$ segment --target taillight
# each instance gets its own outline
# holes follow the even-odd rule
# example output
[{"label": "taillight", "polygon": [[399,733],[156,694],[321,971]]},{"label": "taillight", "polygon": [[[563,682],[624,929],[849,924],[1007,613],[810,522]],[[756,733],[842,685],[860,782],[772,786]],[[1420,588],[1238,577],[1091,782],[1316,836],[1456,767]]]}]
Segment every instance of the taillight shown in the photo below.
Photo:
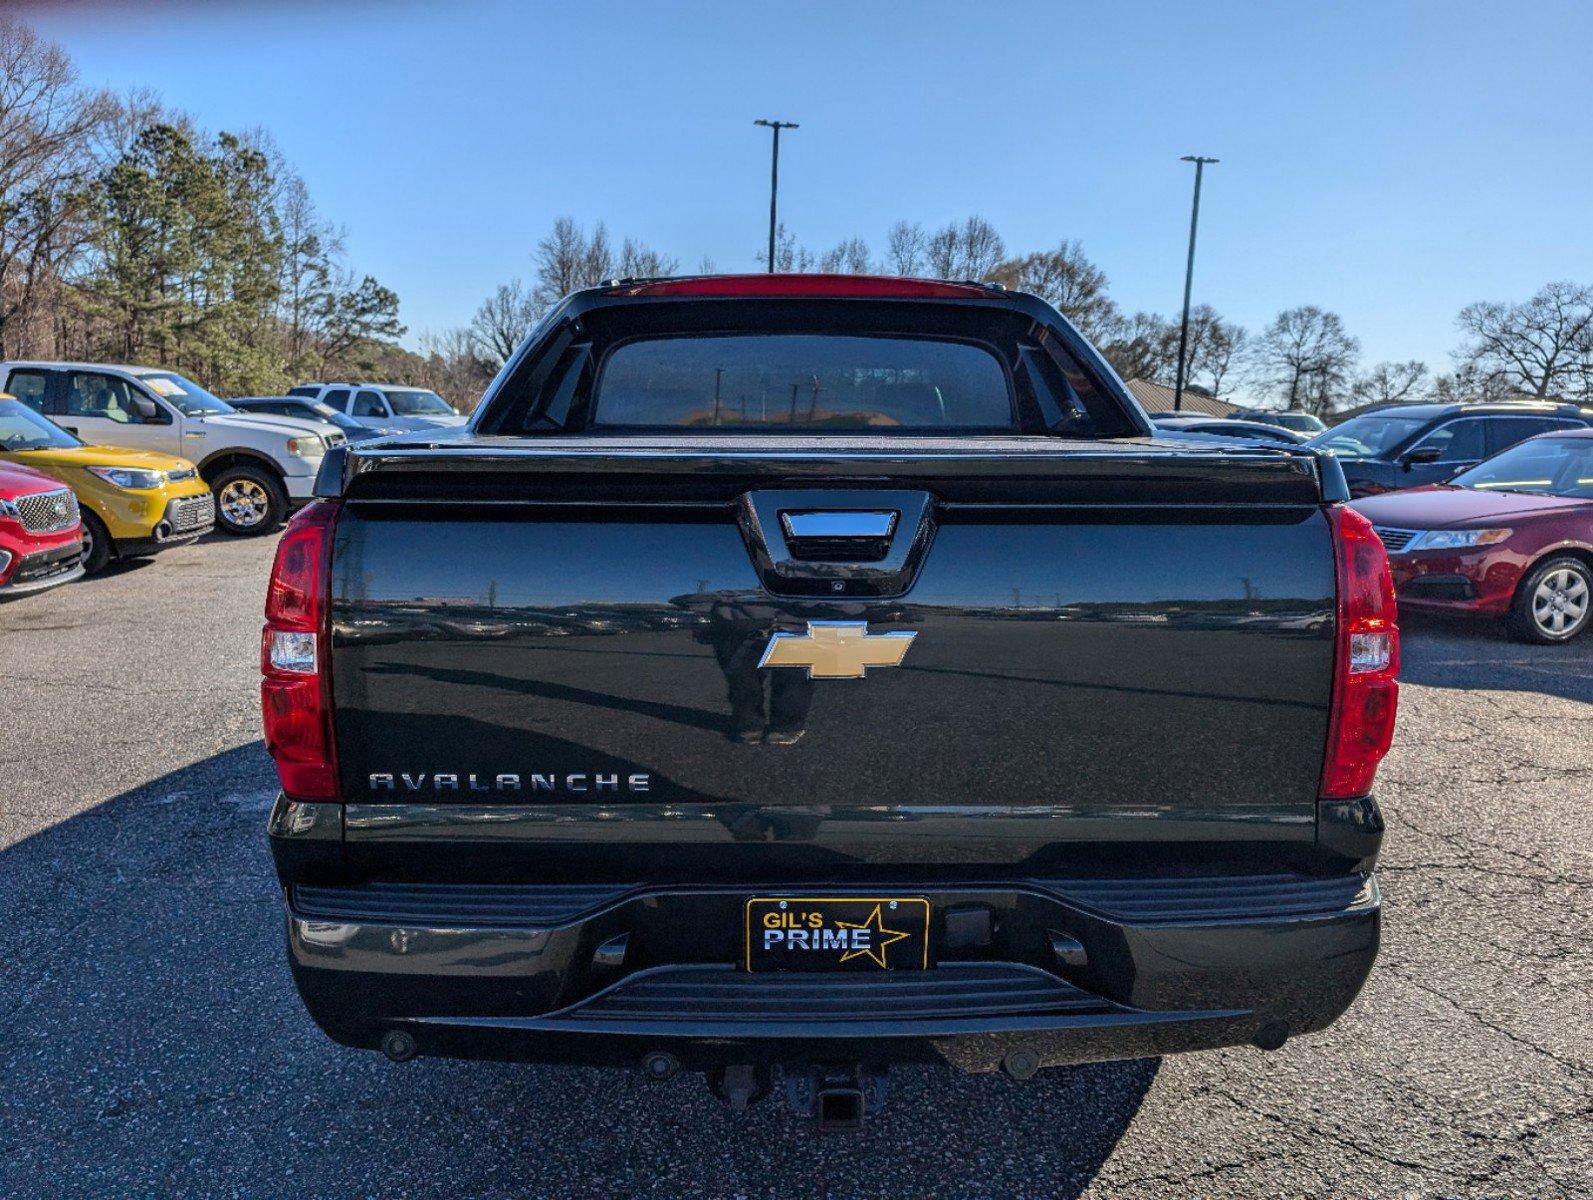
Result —
[{"label": "taillight", "polygon": [[338,510],[334,502],[318,501],[304,508],[290,521],[279,542],[268,585],[261,653],[264,742],[276,765],[284,792],[296,799],[330,800],[338,797],[336,761],[331,732],[330,680],[326,662],[329,645],[329,584],[328,563],[332,533]]},{"label": "taillight", "polygon": [[1340,506],[1328,510],[1336,553],[1338,592],[1338,622],[1332,709],[1320,793],[1322,799],[1352,799],[1369,793],[1379,764],[1391,745],[1396,715],[1400,653],[1395,596],[1386,550],[1367,519],[1352,509]]}]

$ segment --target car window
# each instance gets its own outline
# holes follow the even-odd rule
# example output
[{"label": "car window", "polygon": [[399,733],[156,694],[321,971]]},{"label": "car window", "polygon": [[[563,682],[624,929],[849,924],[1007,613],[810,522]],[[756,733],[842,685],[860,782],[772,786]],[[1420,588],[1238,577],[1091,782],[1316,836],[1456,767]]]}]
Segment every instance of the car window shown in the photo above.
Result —
[{"label": "car window", "polygon": [[1308,444],[1311,448],[1329,451],[1342,458],[1374,458],[1390,453],[1395,447],[1418,431],[1426,422],[1426,418],[1403,416],[1399,417],[1376,414],[1367,414],[1346,421],[1312,438]]},{"label": "car window", "polygon": [[38,413],[44,413],[47,382],[46,372],[38,370],[19,370],[11,371],[4,390]]},{"label": "car window", "polygon": [[103,374],[79,371],[69,373],[66,407],[66,416],[107,419],[122,424],[139,424],[141,420],[133,400],[140,394],[132,384],[122,378]]},{"label": "car window", "polygon": [[1593,498],[1593,438],[1545,437],[1521,443],[1458,475],[1451,481],[1454,485],[1489,490],[1550,494],[1581,498]]},{"label": "car window", "polygon": [[387,400],[394,413],[403,416],[435,416],[444,417],[456,415],[453,409],[436,393],[418,389],[398,389],[388,388],[387,393]]},{"label": "car window", "polygon": [[385,404],[380,394],[374,391],[362,390],[355,397],[351,412],[355,417],[383,417],[387,415]]},{"label": "car window", "polygon": [[1531,436],[1552,431],[1579,427],[1579,423],[1548,417],[1496,417],[1487,422],[1486,441],[1489,455],[1497,454]]},{"label": "car window", "polygon": [[1322,431],[1326,426],[1320,419],[1310,414],[1289,412],[1273,417],[1270,422],[1299,433],[1314,434]]},{"label": "car window", "polygon": [[1484,431],[1485,421],[1473,418],[1452,421],[1438,428],[1421,440],[1411,451],[1437,449],[1439,456],[1433,461],[1447,463],[1475,461],[1485,457]]},{"label": "car window", "polygon": [[320,390],[319,385],[301,385],[289,389],[286,394],[291,396],[316,397]]},{"label": "car window", "polygon": [[247,411],[251,411],[274,415],[291,415],[291,408],[285,404],[271,403],[252,403],[246,406]]},{"label": "car window", "polygon": [[323,402],[333,406],[345,411],[350,394],[350,389],[344,388],[335,388],[328,390],[322,398]]},{"label": "car window", "polygon": [[696,427],[814,429],[1011,430],[1017,423],[1006,374],[995,355],[976,345],[911,337],[798,334],[686,336],[625,342],[609,355],[595,388],[595,427]]},{"label": "car window", "polygon": [[144,386],[188,417],[201,417],[230,414],[236,411],[232,406],[190,379],[170,371],[139,371],[138,378]]},{"label": "car window", "polygon": [[73,448],[83,445],[79,440],[17,400],[0,400],[0,449],[9,452],[21,452],[33,450]]}]

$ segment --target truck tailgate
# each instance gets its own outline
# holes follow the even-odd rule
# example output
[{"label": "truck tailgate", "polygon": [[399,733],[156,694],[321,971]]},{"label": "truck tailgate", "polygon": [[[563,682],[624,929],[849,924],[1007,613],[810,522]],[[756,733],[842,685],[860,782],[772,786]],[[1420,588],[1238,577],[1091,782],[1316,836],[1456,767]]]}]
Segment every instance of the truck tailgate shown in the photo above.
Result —
[{"label": "truck tailgate", "polygon": [[[754,848],[764,873],[961,863],[973,870],[1088,865],[1178,840],[1267,855],[1312,841],[1334,668],[1334,559],[1312,458],[1268,451],[1170,452],[1151,442],[1075,445],[1015,438],[901,448],[825,439],[822,458],[792,442],[694,451],[688,440],[544,445],[501,439],[452,457],[447,450],[364,457],[348,481],[333,548],[332,678],[336,743],[351,852],[368,862],[403,865],[407,822],[424,820],[429,854],[450,837],[513,870],[555,874],[576,855],[586,877],[603,873],[605,846],[627,845],[624,869],[662,876],[733,872]],[[790,526],[791,514],[893,515],[890,533],[868,540],[867,522]]]}]

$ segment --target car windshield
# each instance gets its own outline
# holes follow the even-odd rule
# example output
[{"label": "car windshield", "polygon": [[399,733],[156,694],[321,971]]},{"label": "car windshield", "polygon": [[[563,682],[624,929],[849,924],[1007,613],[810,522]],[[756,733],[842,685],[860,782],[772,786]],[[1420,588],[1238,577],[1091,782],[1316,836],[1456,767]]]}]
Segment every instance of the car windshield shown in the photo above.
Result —
[{"label": "car windshield", "polygon": [[386,389],[386,395],[394,413],[401,416],[455,416],[455,412],[440,396],[433,392],[422,390]]},{"label": "car windshield", "polygon": [[9,452],[75,448],[84,445],[81,441],[19,401],[11,399],[0,400],[0,447]]},{"label": "car windshield", "polygon": [[601,427],[694,427],[814,429],[1011,430],[1016,423],[1005,371],[992,353],[976,345],[909,337],[774,334],[690,336],[627,342],[612,352],[596,384],[595,424]]},{"label": "car windshield", "polygon": [[1523,442],[1454,477],[1450,482],[1454,485],[1483,490],[1521,492],[1593,499],[1593,438],[1543,437]]},{"label": "car windshield", "polygon": [[344,429],[357,429],[362,428],[359,422],[329,405],[318,402],[295,406],[295,410],[306,415],[312,414],[317,418]]},{"label": "car windshield", "polygon": [[1323,431],[1326,427],[1319,417],[1306,413],[1300,413],[1288,412],[1275,415],[1272,419],[1276,424],[1293,431],[1308,434],[1313,434]]},{"label": "car windshield", "polygon": [[1424,426],[1429,418],[1389,416],[1380,414],[1368,414],[1349,420],[1318,435],[1305,444],[1312,448],[1327,451],[1344,458],[1364,458],[1384,455]]},{"label": "car windshield", "polygon": [[171,372],[151,372],[137,374],[139,382],[182,412],[186,416],[198,417],[234,413],[236,409],[185,377]]}]

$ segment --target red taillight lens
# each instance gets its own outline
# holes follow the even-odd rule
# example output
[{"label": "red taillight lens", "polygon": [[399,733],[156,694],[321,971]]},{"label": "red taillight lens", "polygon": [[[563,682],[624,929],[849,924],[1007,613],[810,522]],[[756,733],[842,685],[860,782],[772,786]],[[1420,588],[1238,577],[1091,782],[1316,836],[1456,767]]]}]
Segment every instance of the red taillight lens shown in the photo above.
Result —
[{"label": "red taillight lens", "polygon": [[620,285],[610,289],[607,294],[618,296],[666,297],[673,296],[737,297],[895,298],[912,299],[989,299],[1001,294],[999,290],[978,285],[912,278],[824,274],[772,274],[704,276]]},{"label": "red taillight lens", "polygon": [[1353,509],[1338,507],[1328,510],[1336,553],[1338,588],[1338,621],[1333,703],[1320,792],[1322,799],[1352,799],[1369,793],[1379,764],[1391,745],[1397,710],[1399,657],[1399,637],[1395,596],[1386,552],[1369,521]]},{"label": "red taillight lens", "polygon": [[304,508],[291,520],[278,545],[268,586],[261,652],[262,685],[261,692],[265,744],[276,765],[284,792],[296,799],[330,800],[338,797],[337,769],[330,727],[331,714],[326,652],[329,632],[328,562],[332,533],[338,511],[335,503],[320,500]]}]

